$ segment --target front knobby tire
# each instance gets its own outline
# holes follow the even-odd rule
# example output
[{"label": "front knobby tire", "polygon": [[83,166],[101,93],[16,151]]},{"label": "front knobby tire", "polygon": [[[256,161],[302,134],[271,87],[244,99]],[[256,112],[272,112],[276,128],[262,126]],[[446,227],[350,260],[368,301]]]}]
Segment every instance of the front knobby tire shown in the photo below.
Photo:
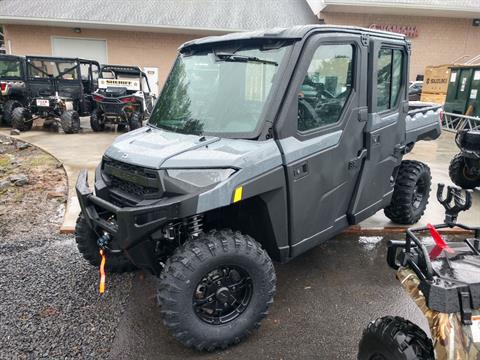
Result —
[{"label": "front knobby tire", "polygon": [[454,184],[464,189],[473,189],[480,186],[480,176],[471,174],[467,165],[465,157],[461,153],[458,154],[451,160],[449,168],[449,174],[450,178]]},{"label": "front knobby tire", "polygon": [[[99,252],[99,248],[97,244],[98,235],[91,229],[82,213],[81,213],[77,220],[75,231],[75,238],[77,245],[79,251],[85,259],[93,266],[97,267],[100,265],[101,259]],[[137,269],[123,253],[119,253],[117,254],[107,254],[106,264],[105,268],[107,272],[118,273],[130,272]]]},{"label": "front knobby tire", "polygon": [[276,277],[272,261],[262,246],[249,236],[228,229],[220,231],[215,230],[200,235],[198,239],[192,240],[179,247],[167,261],[164,269],[160,276],[157,298],[164,323],[176,339],[186,346],[202,351],[212,351],[216,349],[223,349],[238,343],[253,331],[267,314],[275,293]]},{"label": "front knobby tire", "polygon": [[33,123],[33,121],[31,115],[28,110],[22,107],[18,107],[13,110],[12,115],[12,128],[23,132],[31,130]]},{"label": "front knobby tire", "polygon": [[387,316],[376,320],[370,323],[364,331],[359,345],[358,360],[434,360],[434,352],[432,343],[423,330],[411,322],[402,318],[398,317]]},{"label": "front knobby tire", "polygon": [[17,108],[22,107],[22,105],[19,101],[15,100],[7,100],[3,106],[3,110],[2,121],[5,125],[10,126],[12,125],[12,121],[13,111]]},{"label": "front knobby tire", "polygon": [[69,110],[62,113],[60,118],[60,122],[63,130],[66,134],[74,134],[79,132],[80,130],[80,118],[78,112],[77,112],[73,110]]},{"label": "front knobby tire", "polygon": [[405,160],[401,162],[396,180],[390,205],[384,209],[385,215],[392,221],[398,224],[407,225],[415,224],[423,215],[427,206],[431,187],[431,175],[429,167],[425,164],[417,161]]}]

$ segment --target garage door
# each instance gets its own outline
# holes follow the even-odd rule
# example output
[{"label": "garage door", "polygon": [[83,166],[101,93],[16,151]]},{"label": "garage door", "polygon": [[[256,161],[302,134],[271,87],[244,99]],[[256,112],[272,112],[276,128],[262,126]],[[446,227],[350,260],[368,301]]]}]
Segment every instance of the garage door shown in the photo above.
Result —
[{"label": "garage door", "polygon": [[106,40],[83,39],[54,37],[52,40],[52,48],[53,56],[68,57],[74,57],[97,60],[100,64],[104,64],[108,63],[107,59]]}]

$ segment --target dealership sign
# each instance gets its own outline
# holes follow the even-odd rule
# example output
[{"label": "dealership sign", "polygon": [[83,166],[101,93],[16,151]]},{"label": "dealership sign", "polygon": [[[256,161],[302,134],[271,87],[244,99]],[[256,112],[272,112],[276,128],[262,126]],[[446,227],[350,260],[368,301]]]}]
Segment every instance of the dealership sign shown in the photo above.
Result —
[{"label": "dealership sign", "polygon": [[368,27],[371,29],[373,29],[385,31],[399,33],[411,38],[419,36],[418,35],[418,31],[416,26],[401,25],[387,24],[373,24]]}]

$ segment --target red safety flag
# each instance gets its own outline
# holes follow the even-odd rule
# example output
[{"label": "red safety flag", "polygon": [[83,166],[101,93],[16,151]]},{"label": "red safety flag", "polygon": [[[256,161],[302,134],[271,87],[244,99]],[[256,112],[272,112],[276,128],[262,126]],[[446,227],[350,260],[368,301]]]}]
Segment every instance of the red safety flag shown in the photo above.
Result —
[{"label": "red safety flag", "polygon": [[450,253],[455,253],[455,251],[447,245],[447,244],[442,238],[438,231],[437,231],[433,225],[429,224],[427,224],[427,228],[428,228],[431,235],[434,240],[436,245],[431,251],[429,255],[431,259],[434,259],[438,257],[442,252],[444,250]]}]

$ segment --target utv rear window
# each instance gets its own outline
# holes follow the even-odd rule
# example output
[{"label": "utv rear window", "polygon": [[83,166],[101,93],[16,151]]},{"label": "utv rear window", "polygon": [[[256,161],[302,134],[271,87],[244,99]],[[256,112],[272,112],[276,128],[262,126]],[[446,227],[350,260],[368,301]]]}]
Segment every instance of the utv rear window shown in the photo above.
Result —
[{"label": "utv rear window", "polygon": [[395,108],[397,107],[399,99],[399,93],[402,82],[403,54],[400,49],[392,49],[384,48],[379,51],[377,66],[377,111],[379,112]]},{"label": "utv rear window", "polygon": [[67,80],[77,80],[77,63],[75,62],[60,61],[42,60],[30,60],[28,63],[28,68],[29,78],[38,79],[44,79],[53,78]]},{"label": "utv rear window", "polygon": [[0,78],[20,78],[21,76],[21,62],[18,60],[0,60]]}]

